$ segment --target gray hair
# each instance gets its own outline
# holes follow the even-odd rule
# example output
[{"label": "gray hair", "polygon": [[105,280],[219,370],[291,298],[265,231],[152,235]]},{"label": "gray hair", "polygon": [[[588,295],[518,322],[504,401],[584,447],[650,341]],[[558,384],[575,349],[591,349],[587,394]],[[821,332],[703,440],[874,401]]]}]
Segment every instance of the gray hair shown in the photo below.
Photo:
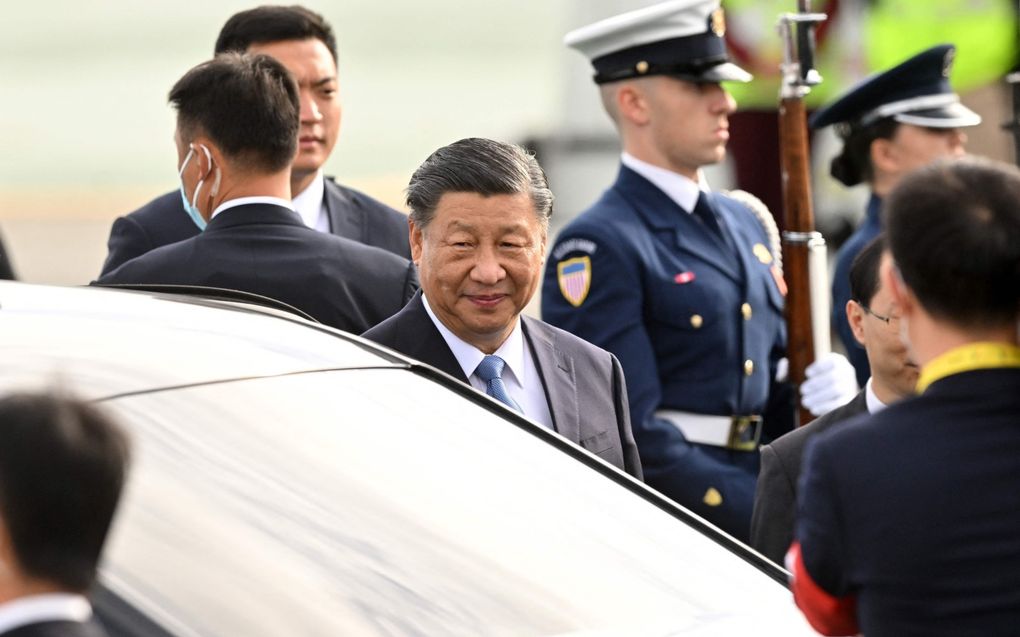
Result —
[{"label": "gray hair", "polygon": [[536,215],[545,228],[552,213],[554,199],[544,172],[532,154],[518,145],[481,138],[465,138],[434,151],[415,171],[408,184],[406,202],[411,211],[409,217],[419,228],[425,228],[431,222],[440,198],[447,192],[461,192],[476,193],[484,196],[526,194],[530,196]]}]

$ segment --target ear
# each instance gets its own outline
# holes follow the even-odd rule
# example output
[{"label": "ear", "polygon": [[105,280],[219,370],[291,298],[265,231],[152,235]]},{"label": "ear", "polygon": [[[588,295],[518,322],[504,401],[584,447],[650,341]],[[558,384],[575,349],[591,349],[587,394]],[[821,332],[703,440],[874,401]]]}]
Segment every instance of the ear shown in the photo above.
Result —
[{"label": "ear", "polygon": [[223,166],[223,158],[222,154],[216,145],[212,143],[208,137],[202,136],[198,136],[190,143],[194,149],[194,160],[199,169],[199,179],[208,180],[211,175],[214,166]]},{"label": "ear", "polygon": [[645,88],[636,82],[627,82],[620,87],[615,96],[616,106],[621,117],[637,125],[646,125],[650,120],[648,98]]},{"label": "ear", "polygon": [[855,339],[863,346],[867,346],[863,323],[865,316],[865,312],[861,305],[853,300],[851,300],[846,303],[845,309],[846,315],[852,332]]},{"label": "ear", "polygon": [[420,262],[423,249],[423,234],[422,229],[410,218],[408,219],[409,233],[409,239],[411,250],[411,257],[416,266],[420,266]]},{"label": "ear", "polygon": [[897,268],[890,259],[883,259],[880,269],[882,284],[887,287],[901,317],[910,318],[916,311],[917,305],[916,298],[902,279]]},{"label": "ear", "polygon": [[879,172],[888,173],[895,173],[899,167],[897,148],[891,139],[878,138],[872,141],[869,151],[869,158],[873,167]]}]

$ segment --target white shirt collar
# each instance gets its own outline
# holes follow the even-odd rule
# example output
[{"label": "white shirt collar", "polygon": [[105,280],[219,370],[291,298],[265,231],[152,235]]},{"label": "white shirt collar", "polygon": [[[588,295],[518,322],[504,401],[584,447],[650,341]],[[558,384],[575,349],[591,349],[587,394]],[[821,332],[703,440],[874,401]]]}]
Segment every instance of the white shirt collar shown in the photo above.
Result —
[{"label": "white shirt collar", "polygon": [[693,210],[701,191],[710,192],[706,179],[700,169],[698,175],[700,181],[696,182],[684,176],[636,158],[624,151],[621,156],[621,162],[626,166],[646,179],[662,191],[681,208],[689,213]]},{"label": "white shirt collar", "polygon": [[875,393],[872,386],[872,379],[869,377],[865,387],[865,391],[867,408],[869,414],[874,414],[881,411],[888,406],[880,400]]},{"label": "white shirt collar", "polygon": [[243,205],[254,204],[270,204],[284,207],[293,210],[291,202],[281,198],[266,196],[251,196],[232,199],[221,203],[213,212],[210,218],[211,219],[225,210]]},{"label": "white shirt collar", "polygon": [[324,204],[325,190],[323,171],[319,170],[315,178],[304,190],[293,197],[292,203],[293,207],[301,218],[304,224],[310,228],[325,232],[329,232],[329,223]]},{"label": "white shirt collar", "polygon": [[49,593],[18,598],[0,605],[0,635],[21,626],[50,621],[64,621],[85,622],[92,616],[92,607],[86,598],[78,594],[62,593]]},{"label": "white shirt collar", "polygon": [[[437,328],[454,355],[467,378],[471,378],[480,363],[486,354],[474,346],[461,339],[442,323],[432,310],[426,298],[423,293],[422,298],[426,312]],[[514,328],[506,339],[494,353],[505,361],[504,375],[508,371],[512,374],[517,383],[521,384],[524,377],[525,345],[519,315],[515,320]]]}]

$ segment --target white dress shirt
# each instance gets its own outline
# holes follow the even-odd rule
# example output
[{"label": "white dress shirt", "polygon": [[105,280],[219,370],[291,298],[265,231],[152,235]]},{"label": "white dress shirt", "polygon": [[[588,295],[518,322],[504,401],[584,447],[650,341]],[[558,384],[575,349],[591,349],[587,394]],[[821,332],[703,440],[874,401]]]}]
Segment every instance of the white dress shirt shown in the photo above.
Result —
[{"label": "white dress shirt", "polygon": [[293,210],[291,202],[284,199],[270,196],[253,196],[249,197],[242,197],[229,200],[222,203],[215,209],[210,217],[210,220],[222,212],[231,208],[251,204],[270,204],[284,207]]},{"label": "white dress shirt", "polygon": [[625,152],[621,156],[621,162],[627,167],[642,176],[662,191],[673,201],[685,211],[691,213],[696,205],[698,197],[701,191],[710,192],[704,176],[699,171],[699,182],[695,182],[684,176],[674,172],[651,164],[638,159]]},{"label": "white dress shirt", "polygon": [[92,608],[88,600],[81,595],[66,593],[48,593],[18,598],[0,605],[0,634],[4,634],[17,628],[26,625],[52,621],[60,621],[87,622],[92,615]]},{"label": "white dress shirt", "polygon": [[875,393],[872,386],[872,379],[869,377],[865,387],[866,402],[868,413],[873,414],[880,412],[888,406],[880,400]]},{"label": "white dress shirt", "polygon": [[325,203],[325,196],[324,175],[320,169],[313,181],[301,192],[293,196],[292,205],[306,226],[318,231],[328,233],[330,229],[328,215]]},{"label": "white dress shirt", "polygon": [[[506,364],[501,376],[508,394],[521,408],[525,416],[549,429],[553,429],[553,424],[543,384],[527,342],[523,335],[519,316],[511,333],[494,354],[504,360]],[[486,394],[487,383],[474,373],[486,354],[457,336],[438,319],[423,293],[422,299],[426,311],[452,352],[472,386]]]}]

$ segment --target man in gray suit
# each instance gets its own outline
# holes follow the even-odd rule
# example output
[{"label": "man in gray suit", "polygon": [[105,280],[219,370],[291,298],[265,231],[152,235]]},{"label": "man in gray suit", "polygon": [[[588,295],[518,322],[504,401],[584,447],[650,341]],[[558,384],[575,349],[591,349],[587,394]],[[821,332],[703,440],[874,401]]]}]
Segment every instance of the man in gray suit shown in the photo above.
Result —
[{"label": "man in gray suit", "polygon": [[412,258],[418,266],[422,290],[398,313],[365,333],[365,337],[429,364],[478,389],[639,479],[642,475],[631,426],[623,371],[615,356],[568,333],[521,314],[537,288],[542,273],[553,197],[541,168],[532,156],[518,146],[485,139],[464,139],[435,151],[414,173],[407,190]]},{"label": "man in gray suit", "polygon": [[852,334],[865,349],[871,370],[871,376],[864,388],[848,403],[826,414],[807,425],[782,436],[761,448],[761,466],[751,523],[750,545],[780,565],[793,539],[797,485],[804,448],[810,438],[861,413],[876,413],[889,404],[913,394],[918,375],[918,367],[910,360],[906,349],[899,337],[899,320],[891,292],[880,281],[879,273],[882,260],[888,258],[883,239],[880,235],[864,248],[854,260],[849,273],[851,300],[847,302],[845,309]]}]

